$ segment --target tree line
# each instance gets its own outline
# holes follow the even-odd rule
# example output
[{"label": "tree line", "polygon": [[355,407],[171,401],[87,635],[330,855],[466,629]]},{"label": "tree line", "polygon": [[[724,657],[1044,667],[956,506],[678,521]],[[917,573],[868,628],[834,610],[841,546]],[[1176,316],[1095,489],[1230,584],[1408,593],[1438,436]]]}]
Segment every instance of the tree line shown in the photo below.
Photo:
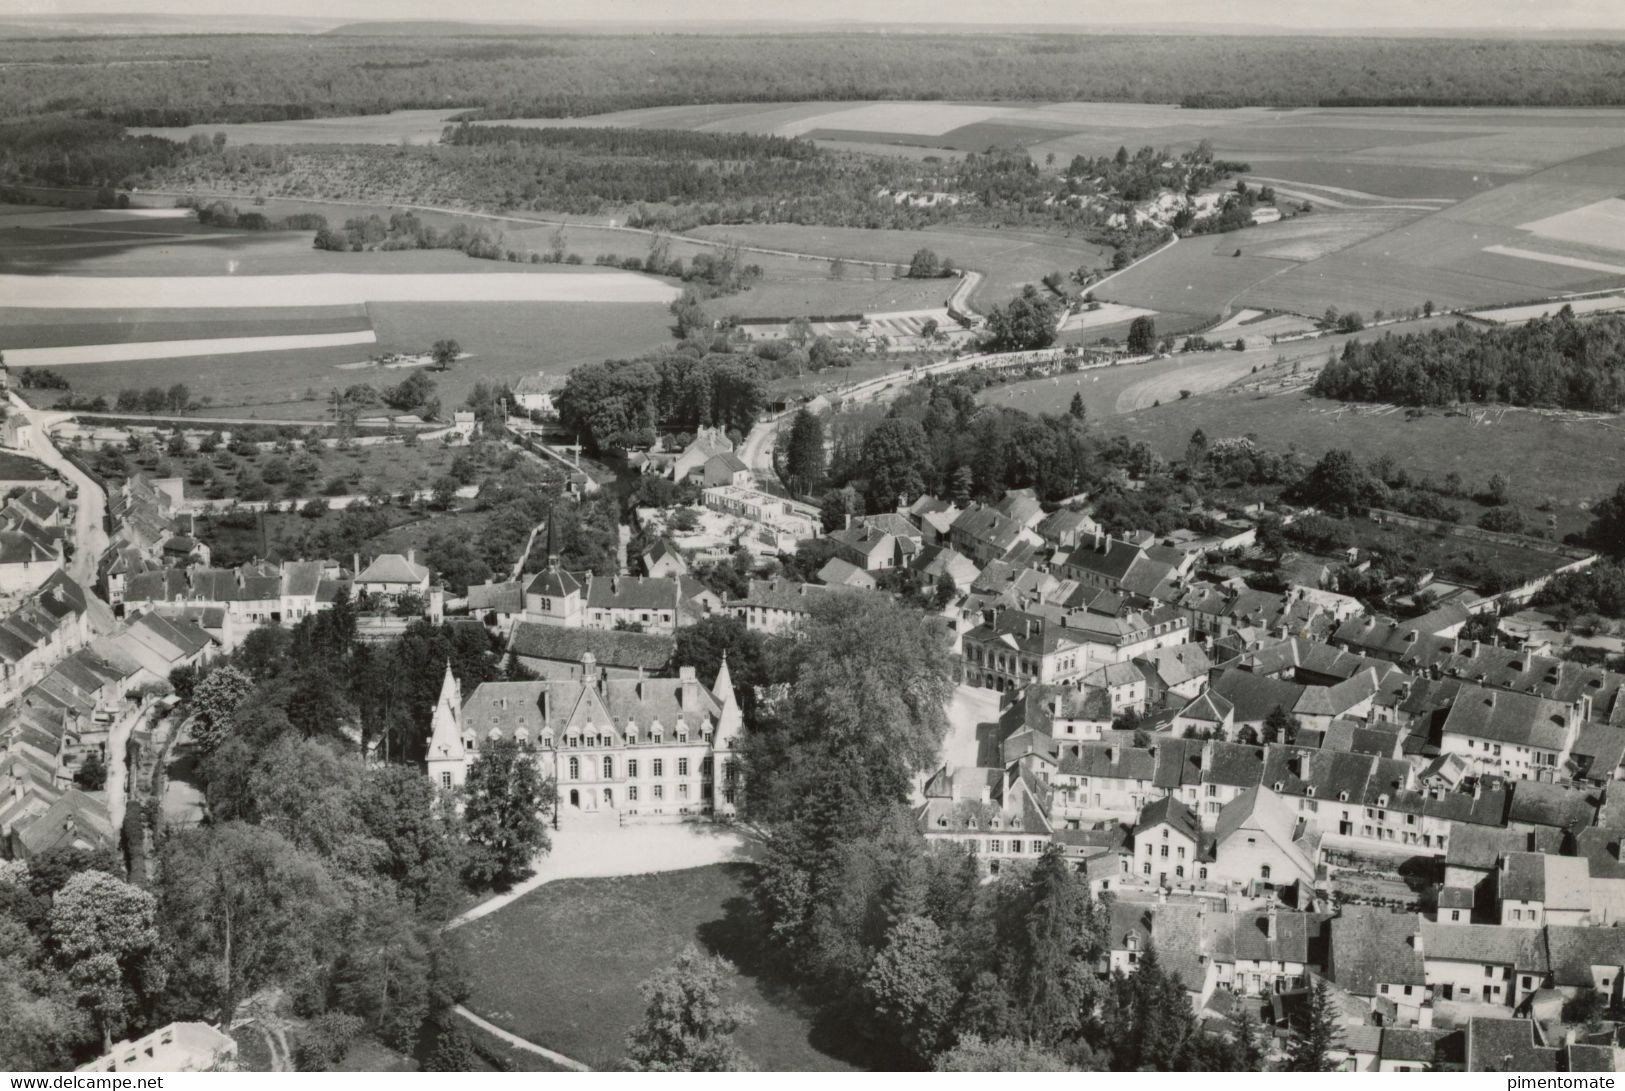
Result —
[{"label": "tree line", "polygon": [[[1617,74],[1625,51],[1617,43],[1544,41],[1045,34],[914,34],[899,36],[839,32],[795,35],[618,35],[515,38],[335,35],[98,38],[75,42],[74,63],[62,63],[60,42],[20,39],[8,45],[8,55],[21,63],[0,73],[0,104],[8,116],[77,109],[126,124],[207,124],[469,106],[481,118],[572,117],[638,107],[744,102],[895,99],[1182,102],[1195,107],[1317,104],[1606,105],[1624,102]],[[183,55],[189,63],[120,65],[156,55]]]},{"label": "tree line", "polygon": [[1320,396],[1344,400],[1390,402],[1421,407],[1466,402],[1616,412],[1625,404],[1625,318],[1602,317],[1580,322],[1566,305],[1558,315],[1517,326],[1483,328],[1461,323],[1448,329],[1348,342],[1341,355],[1322,370],[1311,390]]}]

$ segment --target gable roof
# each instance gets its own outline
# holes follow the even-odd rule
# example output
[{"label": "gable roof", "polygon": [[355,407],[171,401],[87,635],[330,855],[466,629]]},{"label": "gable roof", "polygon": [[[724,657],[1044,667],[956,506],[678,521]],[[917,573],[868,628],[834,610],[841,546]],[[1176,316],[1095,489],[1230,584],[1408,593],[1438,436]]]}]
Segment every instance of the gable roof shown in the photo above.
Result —
[{"label": "gable roof", "polygon": [[676,639],[667,635],[569,627],[528,621],[520,621],[515,624],[508,649],[518,657],[579,664],[585,654],[592,654],[598,666],[637,669],[653,672],[665,669],[675,651]]},{"label": "gable roof", "polygon": [[376,557],[355,578],[357,583],[368,583],[416,585],[429,578],[430,570],[400,554],[386,553]]}]

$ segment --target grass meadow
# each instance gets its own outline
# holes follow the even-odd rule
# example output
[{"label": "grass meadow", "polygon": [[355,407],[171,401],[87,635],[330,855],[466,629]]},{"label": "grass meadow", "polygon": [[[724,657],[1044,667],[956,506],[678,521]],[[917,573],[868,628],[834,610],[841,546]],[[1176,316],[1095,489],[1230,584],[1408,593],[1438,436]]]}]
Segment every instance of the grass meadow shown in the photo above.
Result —
[{"label": "grass meadow", "polygon": [[624,1036],[643,1014],[637,985],[668,964],[690,942],[724,955],[737,965],[732,998],[755,1009],[756,1021],[737,1035],[739,1045],[763,1071],[843,1071],[853,1067],[839,1058],[844,1042],[826,1040],[803,1003],[766,970],[763,941],[747,910],[745,885],[750,865],[728,864],[645,876],[564,880],[547,884],[464,929],[474,990],[466,1004],[476,1013],[514,1033],[600,1068],[616,1068],[624,1054]]},{"label": "grass meadow", "polygon": [[1067,274],[1081,266],[1098,267],[1109,265],[1110,251],[1094,243],[1034,230],[932,227],[918,231],[839,228],[784,224],[700,227],[689,234],[698,238],[732,238],[747,244],[838,257],[906,265],[916,250],[927,248],[963,267],[981,272],[984,278],[971,298],[973,305],[983,309],[1009,301],[1026,284],[1038,284],[1045,275],[1057,271]]},{"label": "grass meadow", "polygon": [[1612,492],[1625,477],[1625,427],[1619,420],[1578,422],[1532,411],[1512,409],[1490,415],[1491,423],[1476,423],[1472,417],[1430,412],[1414,420],[1398,409],[1347,405],[1294,392],[1269,394],[1246,390],[1230,390],[1165,403],[1102,421],[1101,428],[1150,443],[1164,458],[1181,459],[1191,432],[1200,427],[1211,438],[1249,435],[1273,450],[1295,449],[1315,458],[1333,448],[1346,448],[1367,459],[1387,454],[1415,477],[1441,478],[1455,471],[1472,487],[1481,488],[1495,472],[1508,478],[1512,502],[1529,513],[1548,501],[1558,518],[1560,534],[1585,528],[1590,522],[1589,508]]}]

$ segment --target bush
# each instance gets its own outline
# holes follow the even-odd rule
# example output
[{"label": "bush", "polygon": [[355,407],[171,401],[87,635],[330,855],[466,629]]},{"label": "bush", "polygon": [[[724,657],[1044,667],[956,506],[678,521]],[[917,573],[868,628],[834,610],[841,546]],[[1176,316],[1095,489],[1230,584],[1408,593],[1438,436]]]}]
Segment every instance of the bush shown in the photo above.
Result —
[{"label": "bush", "polygon": [[295,1051],[296,1064],[300,1071],[328,1071],[342,1061],[350,1045],[363,1029],[363,1021],[356,1016],[338,1012],[328,1012],[311,1020],[298,1035]]}]

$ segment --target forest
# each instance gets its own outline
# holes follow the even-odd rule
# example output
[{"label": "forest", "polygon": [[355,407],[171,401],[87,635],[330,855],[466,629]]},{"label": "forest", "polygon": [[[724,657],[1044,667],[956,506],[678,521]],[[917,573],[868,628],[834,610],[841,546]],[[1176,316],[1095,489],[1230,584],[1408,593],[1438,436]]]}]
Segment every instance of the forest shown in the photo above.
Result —
[{"label": "forest", "polygon": [[[393,109],[464,107],[481,118],[572,117],[637,107],[732,102],[911,99],[1184,102],[1194,107],[1384,104],[1587,106],[1625,103],[1625,44],[1554,41],[1031,34],[543,35],[464,37],[329,35],[76,39],[71,60],[57,40],[8,40],[0,73],[0,113],[13,117],[50,112],[82,112],[130,125],[186,125],[388,112]],[[168,53],[184,61],[160,66],[120,64]]]},{"label": "forest", "polygon": [[1311,390],[1319,396],[1352,401],[1389,402],[1414,406],[1441,406],[1456,403],[1498,403],[1516,406],[1618,412],[1625,403],[1625,317],[1603,317],[1580,323],[1566,305],[1557,316],[1511,327],[1482,328],[1460,323],[1449,329],[1347,343],[1340,358],[1325,366]]}]

